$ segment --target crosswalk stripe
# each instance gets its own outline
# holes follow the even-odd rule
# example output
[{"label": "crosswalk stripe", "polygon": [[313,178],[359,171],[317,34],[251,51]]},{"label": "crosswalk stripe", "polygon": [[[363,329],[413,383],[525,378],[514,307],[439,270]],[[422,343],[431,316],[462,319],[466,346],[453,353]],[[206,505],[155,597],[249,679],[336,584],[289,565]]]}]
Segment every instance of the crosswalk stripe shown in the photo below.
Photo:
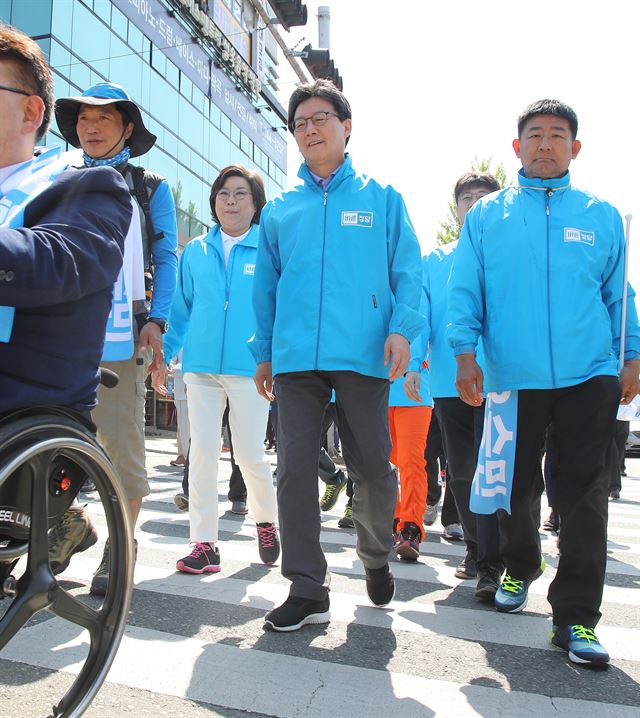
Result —
[{"label": "crosswalk stripe", "polygon": [[[220,518],[222,573],[196,576],[175,572],[175,561],[188,552],[188,515],[173,507],[173,494],[180,489],[180,474],[161,471],[152,480],[153,495],[143,503],[137,533],[139,552],[136,568],[132,619],[108,679],[110,683],[278,718],[325,718],[334,714],[381,718],[398,714],[406,718],[465,718],[555,715],[565,718],[636,718],[640,701],[631,700],[633,677],[640,678],[640,526],[635,522],[640,512],[640,479],[623,479],[623,501],[610,503],[608,559],[600,637],[625,675],[625,689],[604,698],[585,690],[586,700],[548,695],[564,681],[589,680],[549,643],[550,618],[543,604],[558,561],[555,535],[544,533],[540,537],[549,568],[529,589],[532,610],[516,616],[505,616],[472,600],[473,582],[454,578],[455,566],[465,554],[465,544],[441,540],[439,524],[427,529],[429,539],[422,544],[419,564],[391,563],[400,591],[387,610],[376,609],[367,602],[363,567],[355,552],[355,532],[337,529],[343,502],[323,517],[321,538],[333,578],[330,625],[290,635],[261,633],[263,614],[286,598],[289,583],[281,576],[279,564],[269,569],[259,562],[254,523],[248,518],[225,515]],[[2,659],[73,673],[82,665],[87,639],[81,629],[52,616],[24,629],[2,652]],[[496,683],[482,660],[462,682],[454,670],[429,673],[427,668],[391,660],[398,645],[406,648],[419,642],[422,656],[448,642],[457,647],[442,655],[450,657],[468,649],[471,655],[504,651],[524,673],[522,681]],[[96,567],[102,543],[73,557],[63,579],[81,596]],[[216,637],[208,640],[176,625],[181,611],[187,615],[197,607],[198,615],[244,616],[237,624],[216,623]],[[379,659],[372,667],[347,658],[335,647],[357,642],[353,633]],[[165,622],[142,609],[163,598],[178,614]],[[89,496],[88,507],[102,541],[107,535],[103,507]],[[550,660],[558,652],[557,673],[547,683],[535,679],[536,666]],[[225,497],[230,466],[221,460],[219,491],[221,516],[230,506]],[[151,462],[168,463],[169,456],[150,453]],[[446,604],[441,599],[458,591],[460,600]],[[328,644],[321,661],[313,646]]]},{"label": "crosswalk stripe", "polygon": [[[216,704],[241,710],[265,713],[270,716],[320,718],[332,715],[388,716],[400,714],[405,718],[476,718],[481,716],[534,715],[558,715],[564,718],[636,718],[637,707],[614,705],[605,706],[590,701],[547,697],[542,695],[432,679],[394,672],[364,668],[257,650],[243,650],[219,643],[213,644],[194,638],[187,639],[139,627],[129,627],[109,677],[109,681],[166,694],[208,702],[215,696]],[[58,618],[25,630],[27,640],[17,643],[10,658],[46,667],[76,671],[84,650],[82,633],[62,646],[58,645]],[[25,647],[27,643],[38,647],[36,652]]]}]

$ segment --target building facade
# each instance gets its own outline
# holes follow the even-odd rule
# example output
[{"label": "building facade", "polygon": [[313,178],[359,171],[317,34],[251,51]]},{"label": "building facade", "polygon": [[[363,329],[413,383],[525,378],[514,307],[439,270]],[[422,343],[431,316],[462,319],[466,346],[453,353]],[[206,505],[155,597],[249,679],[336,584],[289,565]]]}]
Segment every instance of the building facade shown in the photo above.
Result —
[{"label": "building facade", "polygon": [[[123,85],[140,107],[145,124],[158,138],[155,147],[138,162],[167,178],[176,198],[181,246],[210,226],[209,194],[212,182],[223,167],[236,162],[258,171],[264,179],[269,199],[286,186],[286,124],[284,110],[274,98],[277,59],[276,44],[248,0],[0,0],[0,18],[37,39],[54,71],[56,97],[76,95],[97,82],[110,81]],[[45,144],[65,144],[54,123]]]}]

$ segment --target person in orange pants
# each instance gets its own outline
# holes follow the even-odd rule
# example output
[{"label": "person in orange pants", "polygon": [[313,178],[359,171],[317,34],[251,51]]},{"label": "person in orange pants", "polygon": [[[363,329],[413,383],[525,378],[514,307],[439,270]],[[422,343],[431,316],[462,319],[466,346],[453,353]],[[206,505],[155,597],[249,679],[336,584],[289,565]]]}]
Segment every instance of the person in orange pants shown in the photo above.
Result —
[{"label": "person in orange pants", "polygon": [[394,520],[394,546],[399,559],[406,561],[416,561],[419,556],[419,546],[425,535],[423,520],[426,505],[428,489],[425,456],[425,450],[432,411],[432,401],[429,389],[428,363],[420,360],[425,357],[426,347],[421,337],[412,343],[412,358],[405,378],[396,380],[391,385],[389,403],[389,422],[392,445],[390,460],[399,475],[399,491]]}]

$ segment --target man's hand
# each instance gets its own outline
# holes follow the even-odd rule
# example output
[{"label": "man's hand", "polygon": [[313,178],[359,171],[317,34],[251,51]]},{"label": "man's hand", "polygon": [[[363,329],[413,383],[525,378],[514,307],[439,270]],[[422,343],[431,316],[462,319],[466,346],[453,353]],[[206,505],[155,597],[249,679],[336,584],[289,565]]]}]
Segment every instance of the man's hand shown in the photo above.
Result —
[{"label": "man's hand", "polygon": [[405,377],[404,388],[405,393],[408,398],[416,402],[423,402],[420,394],[421,376],[419,372],[408,372]]},{"label": "man's hand", "polygon": [[262,362],[257,364],[254,380],[259,395],[269,401],[273,401],[275,397],[273,393],[272,362]]},{"label": "man's hand", "polygon": [[152,387],[157,393],[164,397],[168,396],[167,381],[167,374],[171,372],[171,368],[167,369],[166,365],[162,365],[159,369],[150,370]]},{"label": "man's hand", "polygon": [[164,359],[162,333],[160,328],[155,322],[147,322],[140,331],[139,336],[139,346],[141,350],[151,347],[153,351],[153,359],[148,369],[149,374],[164,367]]},{"label": "man's hand", "polygon": [[458,367],[455,385],[461,399],[466,403],[472,406],[480,406],[483,401],[483,373],[473,354],[463,354],[456,356]]},{"label": "man's hand", "polygon": [[625,361],[619,375],[619,379],[622,393],[621,404],[630,404],[633,399],[640,391],[640,383],[639,379],[640,365],[640,360]]},{"label": "man's hand", "polygon": [[391,363],[389,371],[389,380],[392,381],[404,375],[410,359],[410,350],[409,343],[406,338],[397,333],[391,333],[387,338],[384,345],[384,363],[386,367]]}]

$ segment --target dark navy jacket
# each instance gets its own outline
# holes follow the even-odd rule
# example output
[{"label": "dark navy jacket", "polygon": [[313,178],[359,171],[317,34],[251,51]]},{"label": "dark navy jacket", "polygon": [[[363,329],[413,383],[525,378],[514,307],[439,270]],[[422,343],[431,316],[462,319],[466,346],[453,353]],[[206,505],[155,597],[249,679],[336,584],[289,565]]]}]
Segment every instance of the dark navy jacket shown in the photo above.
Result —
[{"label": "dark navy jacket", "polygon": [[110,167],[66,171],[25,207],[24,227],[16,229],[0,228],[0,305],[16,307],[10,343],[0,343],[0,413],[27,406],[63,405],[85,412],[94,407],[98,378],[98,368],[103,348],[107,317],[110,311],[114,283],[122,265],[124,242],[132,216],[132,207],[129,190],[122,177]]}]

